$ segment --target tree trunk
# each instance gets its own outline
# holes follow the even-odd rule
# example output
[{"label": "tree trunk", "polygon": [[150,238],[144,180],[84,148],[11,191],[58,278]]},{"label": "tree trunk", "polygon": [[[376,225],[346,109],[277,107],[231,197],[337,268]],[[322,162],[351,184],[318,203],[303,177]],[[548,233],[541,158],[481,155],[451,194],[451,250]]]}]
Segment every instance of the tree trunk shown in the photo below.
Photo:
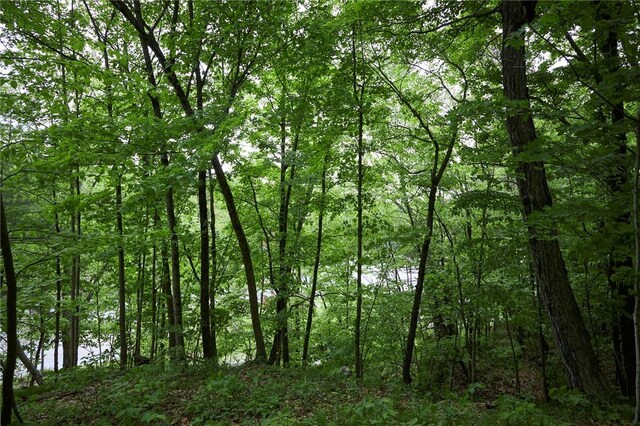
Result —
[{"label": "tree trunk", "polygon": [[8,230],[3,196],[0,192],[0,248],[2,255],[4,267],[4,274],[6,278],[6,305],[5,303],[6,317],[7,354],[2,376],[2,406],[0,414],[0,423],[2,426],[11,424],[11,418],[14,401],[14,394],[13,383],[17,357],[18,336],[17,335],[17,284]]},{"label": "tree trunk", "polygon": [[[137,307],[135,339],[134,356],[134,362],[138,362],[141,358],[141,350],[142,328],[143,316],[144,294],[146,275],[146,250],[139,256],[138,273],[138,286],[136,294],[136,303]],[[147,212],[144,231],[146,234],[148,223],[148,212]]]},{"label": "tree trunk", "polygon": [[309,301],[309,306],[303,344],[303,351],[302,360],[304,364],[308,361],[309,345],[315,302],[315,298],[317,289],[318,273],[320,263],[322,242],[323,230],[324,206],[326,191],[326,179],[328,156],[325,156],[322,171],[320,207],[318,218],[318,229],[312,279],[312,284]]},{"label": "tree trunk", "polygon": [[[170,295],[170,300],[173,305],[172,308],[167,310],[167,314],[171,316],[169,322],[172,326],[173,340],[170,336],[170,346],[172,340],[177,350],[176,356],[178,360],[184,360],[184,338],[182,326],[182,307],[180,283],[180,265],[179,246],[178,236],[176,232],[176,221],[173,192],[173,187],[169,186],[165,195],[165,201],[167,216],[168,227],[170,232],[171,262],[171,276],[170,289],[169,293],[164,289],[165,293]],[[145,64],[145,70],[149,84],[154,88],[157,88],[157,83],[153,70],[153,64],[150,56],[148,39],[144,34],[139,32],[139,37],[144,58]],[[162,119],[162,113],[158,96],[150,91],[148,93],[152,105],[154,116],[158,119]],[[132,14],[126,17],[133,23],[142,22],[142,16],[140,8],[140,3],[136,1],[135,6],[136,18]],[[161,163],[164,168],[168,167],[169,163],[169,159],[167,151],[161,154]],[[128,13],[133,13],[124,5],[120,5],[116,2],[112,2],[120,11],[119,6],[126,8]]]},{"label": "tree trunk", "polygon": [[640,328],[640,109],[638,109],[635,131],[636,142],[635,151],[633,190],[633,213],[634,235],[635,250],[634,269],[635,274],[634,278],[635,306],[633,314],[634,328],[634,337],[636,360],[636,368],[634,380],[635,384],[635,411],[633,424],[636,425],[640,422],[640,367]]},{"label": "tree trunk", "polygon": [[[179,241],[176,229],[177,223],[175,212],[173,192],[173,187],[169,186],[166,195],[166,206],[167,220],[170,233],[171,271],[171,284],[172,294],[175,335],[177,352],[176,356],[178,361],[184,360],[184,340],[183,327],[182,304],[180,280],[180,266]],[[167,154],[163,154],[161,159],[164,167],[168,167],[169,162]]]},{"label": "tree trunk", "polygon": [[[61,256],[57,252],[56,257],[55,273],[56,275],[56,294],[55,317],[54,353],[54,370],[57,374],[59,366],[60,327],[61,311],[62,286],[61,279],[62,275],[61,270]],[[56,235],[60,235],[60,226],[58,213],[57,214],[57,209],[54,215],[54,224]],[[54,190],[53,194],[54,204],[55,204],[56,195]]]},{"label": "tree trunk", "polygon": [[235,201],[222,166],[217,154],[213,156],[212,163],[221,192],[225,200],[231,223],[237,239],[243,262],[249,297],[251,319],[256,347],[256,359],[263,362],[267,359],[264,339],[260,322],[256,282],[250,248],[236,208]]},{"label": "tree trunk", "polygon": [[286,160],[286,115],[282,114],[280,128],[280,156],[281,160],[280,169],[279,194],[278,233],[278,244],[279,264],[277,280],[276,320],[277,322],[276,334],[269,360],[270,364],[278,364],[281,359],[284,366],[289,365],[288,330],[288,316],[287,307],[289,295],[290,268],[287,257],[288,223],[289,196],[290,192],[291,184],[286,182],[286,173],[289,166]]},{"label": "tree trunk", "polygon": [[211,274],[210,289],[209,293],[210,297],[210,325],[212,350],[213,354],[212,357],[216,363],[218,358],[217,347],[217,338],[216,327],[217,327],[215,311],[216,307],[216,298],[218,274],[217,255],[216,217],[214,195],[214,182],[213,178],[209,187],[210,195],[210,205],[211,219],[210,223],[211,233]]},{"label": "tree trunk", "polygon": [[212,359],[214,355],[210,319],[211,321],[209,288],[210,284],[209,243],[209,234],[207,204],[207,172],[203,170],[198,172],[198,198],[200,229],[200,320],[203,351],[203,355],[205,359]]},{"label": "tree trunk", "polygon": [[[610,257],[607,274],[608,281],[616,299],[624,300],[622,310],[614,321],[613,334],[616,365],[616,378],[622,394],[627,397],[634,395],[635,391],[635,360],[633,312],[634,308],[634,298],[630,293],[633,285],[617,274],[621,270],[631,270],[633,266],[632,258],[628,255],[619,253],[618,246],[628,246],[628,241],[623,236],[622,241],[616,240],[612,241]],[[629,171],[627,167],[627,137],[624,131],[618,130],[608,142],[611,146],[613,160],[611,174],[605,178],[613,199],[625,198],[629,195],[622,189],[628,182]],[[604,23],[607,27],[601,48],[608,73],[615,73],[620,67],[620,59],[618,49],[619,40],[616,26],[618,25],[612,17],[609,2],[605,2],[598,9],[598,21]],[[610,113],[612,129],[624,122],[624,102],[618,102],[613,105]],[[615,223],[627,227],[631,221],[631,213],[625,210],[614,219]],[[616,85],[616,91],[619,95],[623,90],[621,85]]]},{"label": "tree trunk", "polygon": [[[78,358],[79,334],[79,308],[78,304],[79,294],[80,264],[80,254],[73,254],[71,260],[69,275],[71,308],[66,313],[68,319],[69,325],[63,344],[63,367],[66,368],[77,366]],[[80,222],[80,213],[75,211],[71,211],[70,222],[70,228],[71,234],[77,237],[81,235]],[[73,197],[79,196],[80,192],[79,176],[70,179],[70,195]]]},{"label": "tree trunk", "polygon": [[[168,251],[165,242],[162,248],[161,258],[162,256],[162,289],[165,299],[166,309],[168,321],[168,326],[169,348],[173,349],[177,345],[175,321],[173,297],[172,294],[170,270],[168,256]],[[171,356],[175,355],[172,350]]]},{"label": "tree trunk", "polygon": [[40,386],[44,385],[44,379],[42,373],[38,370],[36,365],[34,365],[24,351],[19,341],[17,343],[17,357],[22,363],[37,384]]},{"label": "tree trunk", "polygon": [[354,328],[354,344],[355,374],[358,379],[362,378],[363,372],[363,359],[361,351],[362,286],[363,226],[362,218],[363,210],[363,180],[364,176],[363,161],[364,152],[363,147],[363,131],[364,121],[363,100],[365,88],[364,82],[358,84],[358,62],[356,46],[356,26],[354,25],[352,32],[351,54],[352,56],[352,82],[354,102],[357,108],[358,115],[356,140],[357,142],[358,161],[357,166],[357,245],[356,268],[357,273],[356,282],[356,312]]},{"label": "tree trunk", "polygon": [[128,353],[127,340],[126,317],[126,299],[125,262],[124,250],[123,233],[122,204],[122,189],[120,175],[116,185],[116,207],[117,229],[119,237],[118,244],[118,290],[119,312],[120,354],[120,368],[124,370],[127,366],[127,357]]},{"label": "tree trunk", "polygon": [[429,254],[430,244],[432,239],[434,218],[437,186],[438,182],[432,179],[432,185],[430,189],[427,214],[427,225],[426,223],[427,232],[421,248],[417,280],[414,292],[414,296],[407,339],[407,343],[403,360],[403,383],[408,384],[412,383],[411,371],[411,367],[420,310],[421,300],[424,284],[426,272],[426,265]]},{"label": "tree trunk", "polygon": [[[75,305],[72,324],[73,328],[73,340],[71,356],[72,366],[77,366],[79,361],[78,357],[80,337],[80,330],[79,326],[80,318],[80,293],[81,263],[80,265],[81,257],[80,253],[77,253],[74,257],[74,265],[73,270],[75,275],[73,280],[74,284],[75,301]],[[76,215],[76,231],[79,242],[82,236],[81,221],[81,214],[79,210]],[[75,193],[78,198],[80,195],[80,187],[79,166],[77,172],[78,174],[75,179]]]},{"label": "tree trunk", "polygon": [[[155,359],[156,353],[157,340],[158,326],[157,321],[158,317],[157,300],[158,299],[157,294],[158,289],[157,284],[157,247],[155,243],[152,248],[152,276],[151,280],[152,290],[152,332],[151,341],[150,358],[152,361]],[[155,222],[154,227],[155,229]]]},{"label": "tree trunk", "polygon": [[[218,157],[218,152],[214,152],[212,159],[212,164],[224,198],[233,228],[237,238],[244,265],[250,304],[250,311],[256,346],[256,360],[266,360],[266,353],[260,320],[256,285],[250,249],[235,205],[235,201],[224,171]],[[153,86],[157,87],[148,48],[152,49],[177,97],[186,116],[191,117],[195,114],[187,95],[183,89],[175,72],[172,68],[171,61],[168,61],[152,32],[147,32],[148,26],[144,20],[140,8],[140,2],[135,2],[133,12],[125,2],[116,0],[111,0],[111,4],[115,7],[134,28],[138,32],[142,47],[149,81]],[[246,78],[246,74],[236,76],[237,80],[232,81],[230,92],[228,96],[229,102],[223,111],[227,114],[239,88]],[[157,117],[161,116],[158,97],[149,93]],[[177,235],[172,231],[172,242],[175,237],[175,246],[177,250]],[[178,262],[177,251],[174,255],[172,248],[172,259]],[[179,290],[179,281],[177,287],[174,279],[174,289]],[[174,300],[179,299],[179,294],[174,293]],[[179,272],[173,271],[174,276],[179,276]],[[239,52],[241,57],[243,52]]]},{"label": "tree trunk", "polygon": [[[45,322],[42,308],[40,305],[39,310],[39,337],[37,346],[34,357],[35,367],[43,357],[44,353],[45,333]],[[30,383],[31,387],[35,381],[36,377],[32,375],[32,379]],[[40,367],[43,368],[43,366]]]},{"label": "tree trunk", "polygon": [[[534,263],[535,273],[540,286],[542,299],[550,319],[553,333],[572,386],[592,395],[608,397],[610,393],[596,359],[587,330],[570,286],[562,254],[557,238],[557,232],[555,228],[544,229],[529,222],[529,243]],[[503,85],[506,99],[513,102],[507,113],[506,125],[514,156],[518,160],[517,171],[517,182],[526,222],[534,212],[542,212],[553,204],[547,182],[544,163],[540,161],[524,161],[518,158],[537,139],[532,116],[530,111],[526,75],[524,26],[527,22],[527,15],[522,2],[503,0],[502,7],[503,41],[502,53]]]},{"label": "tree trunk", "polygon": [[363,122],[362,99],[360,98],[360,103],[358,107],[358,133],[357,137],[358,145],[358,156],[357,197],[357,260],[356,307],[355,328],[354,332],[355,364],[355,374],[358,379],[362,378],[363,374],[363,359],[361,351],[361,329],[362,307],[362,267],[363,245],[363,180],[364,176],[363,167],[363,158],[364,154],[363,147]]}]

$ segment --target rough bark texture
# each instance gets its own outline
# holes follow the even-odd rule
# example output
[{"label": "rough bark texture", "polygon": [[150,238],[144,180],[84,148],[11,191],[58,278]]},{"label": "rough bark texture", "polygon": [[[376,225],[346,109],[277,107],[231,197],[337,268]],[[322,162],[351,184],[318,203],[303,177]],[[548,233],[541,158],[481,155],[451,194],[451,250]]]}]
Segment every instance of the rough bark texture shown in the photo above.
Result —
[{"label": "rough bark texture", "polygon": [[[524,209],[525,219],[528,223],[529,239],[536,277],[539,283],[543,302],[550,320],[554,337],[561,354],[571,385],[591,395],[608,396],[609,390],[597,363],[589,336],[571,288],[555,229],[545,229],[528,221],[532,213],[541,212],[553,203],[547,182],[544,163],[537,161],[525,161],[518,159],[517,172],[517,182],[520,196]],[[527,14],[521,2],[502,0],[503,41],[502,60],[504,93],[507,100],[513,102],[508,108],[506,124],[514,156],[518,158],[537,137],[528,101],[523,25],[527,22]]]},{"label": "rough bark texture", "polygon": [[3,369],[2,380],[2,406],[0,414],[0,423],[2,426],[11,424],[11,416],[14,399],[13,383],[17,357],[17,348],[18,344],[17,329],[17,285],[12,254],[9,238],[4,202],[2,195],[0,193],[0,249],[2,254],[4,269],[4,273],[6,280],[6,302],[5,306],[6,314],[6,325],[7,345],[6,362]]}]

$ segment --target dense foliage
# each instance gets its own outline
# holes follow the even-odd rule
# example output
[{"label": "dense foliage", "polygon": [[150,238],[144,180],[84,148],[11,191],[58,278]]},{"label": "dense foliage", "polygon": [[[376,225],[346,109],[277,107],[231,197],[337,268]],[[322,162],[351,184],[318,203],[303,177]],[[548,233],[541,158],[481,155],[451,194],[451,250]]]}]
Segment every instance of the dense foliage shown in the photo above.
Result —
[{"label": "dense foliage", "polygon": [[[74,368],[84,365],[98,375],[151,363],[142,373],[123,371],[109,383],[89,385],[100,397],[95,415],[114,415],[121,421],[165,422],[173,411],[153,409],[184,386],[179,374],[208,376],[193,392],[187,411],[177,410],[196,424],[243,421],[233,404],[256,408],[246,417],[278,424],[301,417],[309,424],[366,423],[370,412],[381,425],[468,422],[477,414],[472,401],[500,398],[497,414],[488,414],[487,423],[512,424],[508,415],[547,417],[529,401],[556,399],[597,410],[578,390],[597,400],[634,397],[636,389],[636,334],[633,321],[637,260],[637,147],[640,130],[639,80],[640,12],[635,1],[581,2],[489,1],[178,1],[170,2],[45,0],[0,2],[0,205],[6,213],[2,274],[3,341],[17,333],[18,369],[55,370],[44,381],[83,379]],[[347,406],[301,413],[288,399],[304,406],[315,387],[354,396]],[[446,416],[437,400],[462,397],[459,420]],[[228,372],[226,368],[252,360],[291,367],[291,373],[256,366]],[[17,326],[11,321],[13,280],[17,288]],[[252,405],[232,400],[236,394],[253,394]],[[147,405],[130,405],[124,387]],[[287,373],[300,379],[292,389],[283,385]],[[402,382],[413,385],[415,396],[396,386]],[[365,388],[342,389],[373,379]],[[4,254],[10,242],[13,260]],[[15,266],[15,281],[6,273]]]}]

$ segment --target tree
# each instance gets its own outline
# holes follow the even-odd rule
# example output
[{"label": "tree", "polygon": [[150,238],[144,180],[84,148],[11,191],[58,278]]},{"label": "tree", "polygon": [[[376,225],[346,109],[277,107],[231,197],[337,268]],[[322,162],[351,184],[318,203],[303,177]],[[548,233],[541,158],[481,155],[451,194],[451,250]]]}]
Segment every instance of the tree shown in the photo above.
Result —
[{"label": "tree", "polygon": [[0,422],[3,426],[11,424],[11,416],[15,403],[13,385],[17,356],[18,339],[17,332],[17,295],[18,289],[9,235],[3,194],[0,192],[0,245],[3,261],[4,271],[3,276],[6,277],[6,318],[5,329],[7,337],[7,357],[2,369],[2,406],[0,414]]},{"label": "tree", "polygon": [[521,2],[503,1],[501,10],[503,34],[502,61],[504,94],[508,104],[506,124],[513,153],[517,161],[517,183],[526,221],[528,225],[530,247],[534,262],[536,277],[540,285],[543,301],[572,386],[596,396],[608,396],[609,391],[596,359],[587,330],[570,286],[566,269],[557,238],[557,230],[550,226],[545,228],[532,221],[532,215],[539,214],[552,205],[551,195],[547,182],[544,163],[540,161],[526,161],[520,157],[537,138],[529,103],[526,72],[524,27],[532,18]]}]

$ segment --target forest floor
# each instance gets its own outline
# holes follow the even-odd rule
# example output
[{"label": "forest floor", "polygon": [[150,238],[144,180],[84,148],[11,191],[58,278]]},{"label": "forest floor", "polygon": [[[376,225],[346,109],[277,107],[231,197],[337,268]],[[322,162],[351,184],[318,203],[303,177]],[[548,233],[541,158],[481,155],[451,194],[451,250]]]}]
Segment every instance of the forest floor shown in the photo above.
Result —
[{"label": "forest floor", "polygon": [[18,389],[16,397],[20,413],[27,424],[76,425],[145,425],[408,425],[562,425],[630,424],[633,414],[631,404],[593,404],[582,395],[567,390],[555,391],[553,402],[543,403],[531,397],[493,394],[468,390],[462,394],[452,393],[437,397],[416,388],[408,388],[399,383],[397,377],[387,380],[370,377],[359,381],[342,373],[340,367],[319,366],[280,368],[249,363],[242,366],[218,368],[207,365],[176,367],[148,365],[121,372],[113,368],[95,368],[85,367],[49,376],[44,387]]}]

